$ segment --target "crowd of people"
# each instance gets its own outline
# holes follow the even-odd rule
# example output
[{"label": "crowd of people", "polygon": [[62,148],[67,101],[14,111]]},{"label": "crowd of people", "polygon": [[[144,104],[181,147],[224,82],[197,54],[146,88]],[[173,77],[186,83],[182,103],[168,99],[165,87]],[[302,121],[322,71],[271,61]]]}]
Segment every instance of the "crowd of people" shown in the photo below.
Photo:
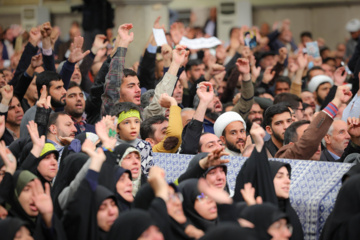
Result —
[{"label": "crowd of people", "polygon": [[[92,239],[96,240],[131,239],[304,239],[304,233],[298,215],[290,204],[291,164],[267,159],[277,158],[356,163],[346,175],[333,210],[322,232],[321,239],[359,239],[360,193],[359,168],[357,164],[360,160],[360,91],[359,87],[360,53],[360,20],[351,20],[346,26],[352,37],[347,43],[339,43],[334,51],[326,47],[324,39],[313,40],[311,32],[302,32],[298,46],[294,41],[288,19],[270,28],[266,23],[260,28],[243,26],[231,28],[230,41],[211,48],[195,49],[179,44],[182,38],[194,39],[216,35],[216,13],[211,16],[204,29],[175,22],[167,33],[158,17],[152,28],[163,29],[168,43],[158,47],[153,33],[146,43],[140,61],[125,69],[125,59],[128,48],[136,36],[131,32],[131,28],[141,28],[130,23],[120,24],[113,38],[111,31],[94,37],[91,49],[85,49],[79,24],[73,23],[70,29],[70,39],[66,43],[59,40],[60,29],[47,22],[27,32],[16,26],[7,27],[1,34],[0,107],[0,227],[1,239]],[[153,153],[193,154],[192,160],[175,182],[166,183],[164,170],[154,164]],[[227,182],[227,164],[230,160],[225,156],[240,156],[248,158],[237,175],[235,190],[229,189]],[[318,42],[320,57],[315,57],[306,51],[308,42]],[[249,32],[256,33],[251,45],[246,44]]]}]

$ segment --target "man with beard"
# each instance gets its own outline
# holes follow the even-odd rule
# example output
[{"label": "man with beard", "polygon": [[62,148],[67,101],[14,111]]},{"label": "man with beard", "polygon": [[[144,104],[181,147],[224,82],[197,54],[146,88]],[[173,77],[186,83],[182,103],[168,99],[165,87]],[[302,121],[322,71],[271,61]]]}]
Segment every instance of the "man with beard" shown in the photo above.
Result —
[{"label": "man with beard", "polygon": [[220,115],[215,122],[214,127],[215,135],[220,138],[220,139],[226,147],[225,151],[229,153],[230,155],[235,156],[240,156],[245,147],[246,139],[246,126],[245,122],[241,116],[237,112],[230,111]]},{"label": "man with beard", "polygon": [[259,103],[255,102],[254,102],[251,108],[248,116],[246,120],[247,127],[249,130],[254,122],[255,122],[260,125],[262,125],[261,124],[263,120],[263,114],[264,110],[260,107]]},{"label": "man with beard", "polygon": [[285,130],[290,126],[293,121],[291,113],[289,109],[286,105],[280,103],[272,106],[267,109],[265,113],[264,120],[265,129],[271,138],[265,142],[265,146],[267,150],[268,157],[274,157],[276,153],[283,145]]},{"label": "man with beard", "polygon": [[79,85],[75,82],[70,82],[69,87],[66,94],[66,104],[64,108],[65,113],[67,113],[71,118],[72,119],[77,130],[76,135],[82,132],[91,132],[95,133],[95,127],[92,125],[87,123],[86,120],[86,114],[84,114],[85,108],[85,103],[84,94],[82,90]]},{"label": "man with beard", "polygon": [[333,80],[329,77],[325,75],[317,75],[311,79],[308,85],[308,90],[313,93],[315,100],[316,107],[315,108],[316,111],[319,111],[322,104],[329,92],[331,87],[333,86]]},{"label": "man with beard", "polygon": [[[45,71],[37,75],[36,83],[37,91],[40,95],[42,91],[47,91],[47,95],[51,97],[51,107],[54,112],[57,108],[61,108],[65,106],[66,91],[64,87],[64,83],[62,80],[61,75],[51,71]],[[30,120],[34,120],[36,112],[37,106],[35,105],[27,110],[21,122],[20,129],[20,137],[24,137],[28,136],[28,133],[26,125]],[[46,88],[41,87],[44,85]]]},{"label": "man with beard", "polygon": [[324,161],[333,161],[331,162],[337,161],[340,159],[351,138],[347,130],[348,127],[346,122],[342,120],[334,120],[327,133],[324,138],[325,143],[326,145],[326,149],[324,149],[321,153],[320,161]]}]

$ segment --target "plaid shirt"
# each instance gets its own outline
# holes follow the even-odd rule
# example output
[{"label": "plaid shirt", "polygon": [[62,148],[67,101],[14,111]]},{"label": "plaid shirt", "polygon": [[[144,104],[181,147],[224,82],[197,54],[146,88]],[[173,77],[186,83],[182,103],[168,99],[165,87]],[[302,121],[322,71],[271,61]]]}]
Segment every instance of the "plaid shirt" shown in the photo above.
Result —
[{"label": "plaid shirt", "polygon": [[109,71],[106,76],[105,81],[105,89],[103,95],[101,96],[102,100],[101,112],[101,116],[109,115],[112,107],[119,101],[120,97],[120,87],[122,82],[123,76],[123,71],[125,63],[125,59],[127,48],[119,47],[116,51],[110,62]]}]

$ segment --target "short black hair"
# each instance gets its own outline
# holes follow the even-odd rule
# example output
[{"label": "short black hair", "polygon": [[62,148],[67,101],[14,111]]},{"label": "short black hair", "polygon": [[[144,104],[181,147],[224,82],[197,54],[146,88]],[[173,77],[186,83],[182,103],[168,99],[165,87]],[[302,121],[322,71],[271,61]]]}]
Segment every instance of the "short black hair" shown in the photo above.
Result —
[{"label": "short black hair", "polygon": [[310,73],[315,70],[320,70],[325,71],[319,66],[316,66],[312,67],[312,68],[308,70],[307,74],[306,78],[307,76],[308,81],[312,80],[310,78]]},{"label": "short black hair", "polygon": [[297,109],[299,107],[299,103],[302,102],[301,98],[294,94],[288,93],[281,93],[277,95],[276,95],[274,99],[274,104],[282,103],[282,102],[286,103],[293,109]]},{"label": "short black hair", "polygon": [[198,59],[191,59],[191,61],[190,59],[186,65],[185,71],[187,71],[192,70],[190,69],[194,66],[197,66],[203,64],[204,64],[202,60]]},{"label": "short black hair", "polygon": [[308,31],[305,31],[300,34],[300,38],[307,37],[311,38],[312,40],[312,33]]},{"label": "short black hair", "polygon": [[154,96],[155,94],[155,90],[153,89],[149,89],[151,90],[148,90],[144,93],[141,95],[141,106],[144,110],[148,105],[149,107],[150,102],[150,98]]},{"label": "short black hair", "polygon": [[130,110],[136,110],[140,113],[140,117],[142,120],[141,114],[141,110],[138,106],[131,102],[117,102],[111,109],[109,115],[118,117],[122,112],[128,112]]},{"label": "short black hair", "polygon": [[73,81],[70,81],[69,85],[68,90],[72,88],[77,87],[82,91],[83,91],[80,85]]},{"label": "short black hair", "polygon": [[136,72],[134,70],[126,68],[124,68],[123,71],[124,77],[133,76],[137,76]]},{"label": "short black hair", "polygon": [[142,139],[144,140],[147,138],[153,138],[156,130],[153,126],[153,124],[160,124],[164,122],[169,120],[164,116],[162,115],[157,115],[149,118],[148,118],[141,123],[140,130],[140,134]]},{"label": "short black hair", "polygon": [[62,81],[62,79],[61,75],[55,72],[51,71],[43,71],[37,75],[36,81],[36,85],[39,96],[40,96],[42,87],[44,85],[46,86],[48,93],[51,86],[51,82],[54,81]]},{"label": "short black hair", "polygon": [[50,114],[47,126],[47,130],[46,133],[47,135],[50,131],[50,127],[51,125],[55,125],[59,116],[67,115],[69,115],[63,112],[55,112]]},{"label": "short black hair", "polygon": [[294,143],[298,141],[298,135],[296,131],[299,127],[305,124],[310,124],[310,121],[306,120],[302,120],[294,122],[286,129],[284,136],[284,145],[286,145],[292,142]]},{"label": "short black hair", "polygon": [[276,83],[280,82],[284,82],[288,84],[290,88],[291,84],[291,79],[289,77],[285,76],[278,76],[280,77],[276,78],[275,83],[276,86]]},{"label": "short black hair", "polygon": [[241,29],[238,27],[232,27],[229,32],[229,37],[231,37],[232,33],[237,29]]},{"label": "short black hair", "polygon": [[264,126],[271,126],[272,120],[275,115],[280,114],[286,112],[288,112],[291,116],[291,113],[287,105],[286,105],[282,103],[277,103],[279,104],[276,104],[267,108],[264,114]]},{"label": "short black hair", "polygon": [[336,62],[336,59],[332,57],[328,57],[324,59],[323,58],[323,62],[322,60],[323,64],[325,64],[330,61],[332,61]]}]

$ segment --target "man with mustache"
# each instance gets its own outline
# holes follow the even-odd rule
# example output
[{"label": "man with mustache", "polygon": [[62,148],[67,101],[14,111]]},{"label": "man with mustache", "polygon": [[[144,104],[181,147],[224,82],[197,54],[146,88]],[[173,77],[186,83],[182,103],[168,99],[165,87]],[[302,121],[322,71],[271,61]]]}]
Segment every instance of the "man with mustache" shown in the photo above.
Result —
[{"label": "man with mustache", "polygon": [[217,135],[226,147],[225,152],[227,152],[233,156],[241,156],[243,150],[244,150],[246,142],[246,126],[245,122],[241,116],[238,113],[231,111],[226,112],[219,116],[214,125],[214,130],[216,137]]},{"label": "man with mustache", "polygon": [[323,161],[338,161],[342,155],[350,140],[350,136],[347,130],[348,127],[346,122],[342,120],[334,120],[327,133],[324,138],[325,143],[327,148],[323,150],[321,154],[320,160]]}]

